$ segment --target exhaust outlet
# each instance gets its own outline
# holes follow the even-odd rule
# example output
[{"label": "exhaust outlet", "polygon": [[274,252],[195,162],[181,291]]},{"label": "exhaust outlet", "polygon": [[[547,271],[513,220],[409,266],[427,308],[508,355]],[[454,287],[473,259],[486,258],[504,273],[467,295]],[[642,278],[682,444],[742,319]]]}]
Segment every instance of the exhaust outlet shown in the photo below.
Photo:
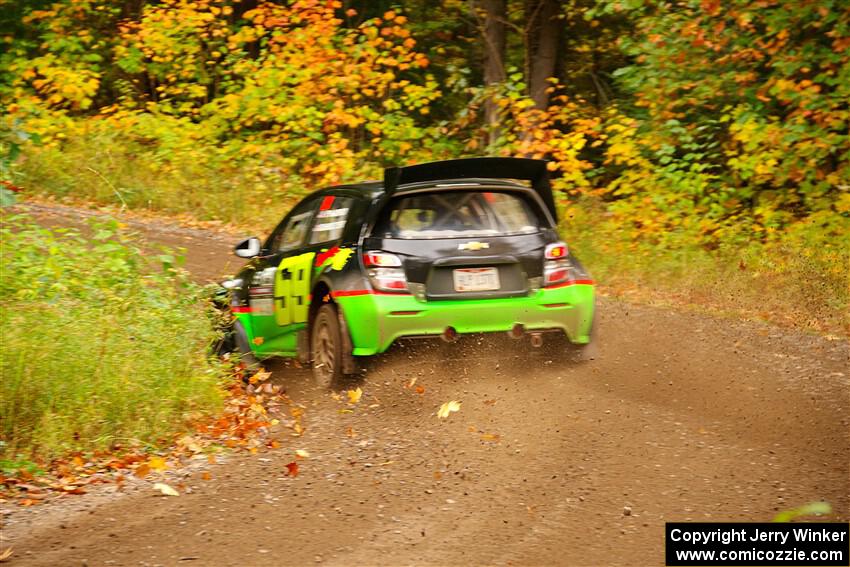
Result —
[{"label": "exhaust outlet", "polygon": [[531,336],[531,343],[532,347],[537,348],[541,347],[543,344],[543,338],[541,333],[532,333]]},{"label": "exhaust outlet", "polygon": [[518,323],[513,325],[513,326],[507,333],[510,338],[515,339],[521,339],[525,332],[525,327],[521,324]]},{"label": "exhaust outlet", "polygon": [[456,341],[458,337],[458,333],[453,327],[449,326],[443,332],[440,337],[444,342],[448,343],[452,343]]}]

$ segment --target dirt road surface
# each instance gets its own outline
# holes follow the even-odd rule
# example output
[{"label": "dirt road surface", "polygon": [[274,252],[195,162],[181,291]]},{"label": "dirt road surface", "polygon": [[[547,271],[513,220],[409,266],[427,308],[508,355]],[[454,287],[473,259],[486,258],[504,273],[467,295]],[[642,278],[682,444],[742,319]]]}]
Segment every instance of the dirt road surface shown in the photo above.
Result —
[{"label": "dirt road surface", "polygon": [[[662,565],[665,521],[767,521],[778,511],[821,499],[832,504],[831,520],[848,521],[850,513],[850,349],[846,341],[831,341],[761,325],[605,300],[600,301],[599,354],[595,361],[576,363],[553,357],[524,343],[471,339],[457,345],[422,343],[396,347],[373,363],[358,384],[364,391],[360,404],[351,407],[312,385],[308,371],[272,363],[273,376],[305,410],[305,433],[283,448],[258,455],[239,455],[207,468],[213,478],[203,481],[200,470],[185,470],[187,491],[178,497],[160,497],[143,481],[123,494],[90,494],[36,509],[6,510],[5,538],[14,548],[13,565],[475,565]],[[143,222],[138,227],[153,241],[187,247],[190,268],[199,279],[213,278],[237,266],[229,252],[230,238]],[[74,212],[42,209],[36,213],[47,223],[74,224]],[[284,474],[296,448],[310,451],[296,478]],[[443,421],[435,416],[440,404],[450,400],[462,401],[461,410]],[[414,377],[424,393],[403,387]]]}]

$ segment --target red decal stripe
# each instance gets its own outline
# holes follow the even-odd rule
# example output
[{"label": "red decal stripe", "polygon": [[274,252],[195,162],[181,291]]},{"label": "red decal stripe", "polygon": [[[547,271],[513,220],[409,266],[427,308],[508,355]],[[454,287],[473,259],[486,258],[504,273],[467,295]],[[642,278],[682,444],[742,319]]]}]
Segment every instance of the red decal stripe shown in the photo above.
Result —
[{"label": "red decal stripe", "polygon": [[582,279],[580,280],[570,280],[560,283],[545,287],[544,289],[552,289],[564,287],[572,285],[594,285],[594,281],[589,279]]},{"label": "red decal stripe", "polygon": [[347,290],[335,291],[331,292],[332,297],[342,297],[353,296],[366,295],[372,293],[373,290],[364,289],[360,290]]},{"label": "red decal stripe", "polygon": [[231,310],[234,314],[245,313],[252,313],[252,308],[248,306],[233,306],[232,305]]},{"label": "red decal stripe", "polygon": [[328,196],[324,197],[320,205],[320,209],[318,210],[322,211],[329,210],[334,202],[335,198],[334,196]]},{"label": "red decal stripe", "polygon": [[322,265],[329,259],[335,255],[340,250],[339,246],[335,246],[330,249],[321,253],[317,254],[314,266],[318,267]]},{"label": "red decal stripe", "polygon": [[376,295],[399,296],[410,296],[410,293],[387,292],[370,289],[362,289],[358,290],[344,290],[331,292],[331,296],[335,298],[337,297],[358,296],[371,294]]}]

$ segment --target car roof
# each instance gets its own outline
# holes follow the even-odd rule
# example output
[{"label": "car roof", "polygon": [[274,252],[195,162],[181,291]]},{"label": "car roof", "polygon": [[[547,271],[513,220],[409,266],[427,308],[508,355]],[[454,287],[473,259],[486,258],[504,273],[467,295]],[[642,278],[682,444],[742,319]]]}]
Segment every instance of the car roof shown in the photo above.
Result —
[{"label": "car roof", "polygon": [[[507,180],[484,178],[458,178],[440,180],[409,183],[398,186],[393,195],[398,195],[430,188],[445,190],[458,189],[473,189],[479,187],[530,190],[528,186]],[[385,193],[384,181],[366,181],[358,183],[337,185],[316,191],[312,195],[322,195],[343,193],[360,194],[363,198],[372,199],[379,197]]]},{"label": "car roof", "polygon": [[[389,167],[384,170],[383,181],[371,181],[328,188],[317,192],[321,195],[344,192],[348,195],[371,199],[432,188],[445,189],[481,186],[484,187],[517,190],[530,190],[536,193],[548,211],[553,221],[557,222],[557,209],[548,171],[548,162],[539,159],[500,157],[479,157],[438,161],[402,167]],[[531,185],[518,184],[507,180],[523,180]]]}]

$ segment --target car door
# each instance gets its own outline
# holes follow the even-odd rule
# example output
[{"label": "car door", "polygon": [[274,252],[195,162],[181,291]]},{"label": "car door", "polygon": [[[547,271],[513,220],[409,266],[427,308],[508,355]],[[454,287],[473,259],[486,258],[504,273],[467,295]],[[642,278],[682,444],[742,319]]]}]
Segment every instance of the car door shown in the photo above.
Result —
[{"label": "car door", "polygon": [[308,227],[305,241],[295,254],[284,257],[280,263],[275,282],[275,313],[277,324],[293,332],[304,328],[308,320],[310,299],[314,280],[333,251],[328,250],[341,239],[353,200],[349,197],[336,194],[325,194],[318,199],[316,210]]},{"label": "car door", "polygon": [[291,355],[295,353],[296,345],[292,327],[293,323],[306,322],[310,285],[309,265],[313,255],[305,254],[302,249],[307,239],[320,199],[309,198],[296,206],[269,238],[264,247],[266,252],[261,265],[254,276],[249,295],[254,333],[254,348],[259,354]]}]

